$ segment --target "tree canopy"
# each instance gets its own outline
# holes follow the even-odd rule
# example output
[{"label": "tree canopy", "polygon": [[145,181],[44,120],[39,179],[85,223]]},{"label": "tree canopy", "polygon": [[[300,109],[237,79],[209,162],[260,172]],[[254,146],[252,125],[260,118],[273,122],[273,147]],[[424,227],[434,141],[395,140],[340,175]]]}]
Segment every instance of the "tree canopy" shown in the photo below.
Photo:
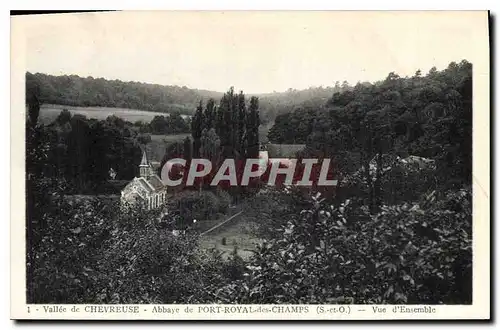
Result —
[{"label": "tree canopy", "polygon": [[338,155],[348,152],[362,153],[365,165],[377,154],[390,153],[402,156],[413,155],[437,159],[441,169],[446,178],[452,178],[461,182],[470,182],[472,161],[472,64],[464,60],[459,63],[452,62],[445,70],[438,71],[433,67],[425,77],[419,70],[411,77],[401,77],[391,71],[384,80],[373,83],[356,84],[353,89],[334,93],[328,101],[318,106],[304,105],[292,112],[278,115],[268,136],[272,143],[306,143],[309,150],[322,152],[331,155]]}]

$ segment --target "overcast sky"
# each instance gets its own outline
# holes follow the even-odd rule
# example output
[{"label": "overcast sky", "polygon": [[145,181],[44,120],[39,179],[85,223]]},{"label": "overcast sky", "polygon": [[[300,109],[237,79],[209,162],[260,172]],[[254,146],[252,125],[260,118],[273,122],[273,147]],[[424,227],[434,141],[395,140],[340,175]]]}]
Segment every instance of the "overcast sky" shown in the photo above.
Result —
[{"label": "overcast sky", "polygon": [[289,88],[303,89],[312,86],[331,86],[336,81],[375,81],[386,77],[389,72],[394,71],[402,76],[411,75],[418,69],[427,72],[433,65],[442,70],[451,61],[470,60],[477,42],[484,41],[486,14],[482,12],[357,12],[119,12],[113,13],[67,14],[14,17],[11,24],[22,30],[26,40],[26,66],[28,71],[58,75],[67,74],[182,86],[220,91],[225,91],[231,86],[249,93],[283,91]]}]

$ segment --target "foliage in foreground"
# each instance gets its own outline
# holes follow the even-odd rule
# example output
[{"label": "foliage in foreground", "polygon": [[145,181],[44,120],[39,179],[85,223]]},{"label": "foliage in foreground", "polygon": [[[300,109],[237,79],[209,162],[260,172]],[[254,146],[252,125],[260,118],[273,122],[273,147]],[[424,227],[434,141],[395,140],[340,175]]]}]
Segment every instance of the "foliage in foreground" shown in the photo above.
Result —
[{"label": "foliage in foreground", "polygon": [[28,301],[39,303],[165,303],[188,302],[190,297],[202,293],[206,282],[218,283],[226,275],[226,266],[218,254],[199,251],[197,247],[197,236],[188,232],[177,237],[160,225],[158,212],[152,211],[130,210],[126,213],[121,213],[111,205],[98,202],[71,203],[60,201],[58,214],[48,214],[39,244],[33,244],[29,252],[30,260],[27,265],[32,275],[28,279]]},{"label": "foliage in foreground", "polygon": [[446,303],[471,303],[472,268],[470,191],[461,190],[447,195],[441,200],[433,200],[433,195],[418,203],[386,206],[376,215],[368,215],[363,221],[356,217],[349,201],[335,208],[316,198],[312,204],[279,228],[275,236],[259,247],[251,259],[246,263],[235,255],[227,261],[215,252],[198,250],[196,234],[189,232],[176,236],[159,225],[156,212],[133,212],[112,217],[118,212],[111,206],[100,203],[84,203],[80,205],[70,205],[62,202],[58,215],[49,215],[39,244],[33,247],[28,265],[33,275],[28,280],[28,301],[40,303],[325,303]]},{"label": "foliage in foreground", "polygon": [[424,202],[394,206],[384,206],[380,213],[369,217],[368,221],[355,221],[351,216],[348,201],[337,208],[322,204],[321,200],[316,199],[310,208],[302,211],[300,216],[280,228],[282,235],[260,246],[247,268],[244,279],[233,282],[221,288],[213,288],[220,302],[247,303],[321,303],[354,302],[358,304],[439,303],[449,304],[470,303],[472,298],[471,195],[470,191],[461,190],[448,194],[443,200],[435,201],[432,194]]}]

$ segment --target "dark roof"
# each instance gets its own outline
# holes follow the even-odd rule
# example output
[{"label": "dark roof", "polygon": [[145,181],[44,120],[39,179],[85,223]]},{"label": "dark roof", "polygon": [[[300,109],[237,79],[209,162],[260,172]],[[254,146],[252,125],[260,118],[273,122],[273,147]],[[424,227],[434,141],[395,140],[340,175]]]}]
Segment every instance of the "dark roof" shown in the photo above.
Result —
[{"label": "dark roof", "polygon": [[148,182],[154,187],[156,191],[164,188],[164,185],[160,178],[156,175],[155,175],[148,178]]},{"label": "dark roof", "polygon": [[140,182],[141,186],[145,188],[148,192],[152,192],[153,190],[147,183],[143,178],[140,178],[140,179],[136,181]]}]

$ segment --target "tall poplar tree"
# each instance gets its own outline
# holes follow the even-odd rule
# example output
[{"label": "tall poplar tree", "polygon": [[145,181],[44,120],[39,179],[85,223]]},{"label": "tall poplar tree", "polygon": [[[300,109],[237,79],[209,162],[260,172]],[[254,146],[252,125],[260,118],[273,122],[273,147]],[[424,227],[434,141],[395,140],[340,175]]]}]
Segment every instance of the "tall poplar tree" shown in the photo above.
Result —
[{"label": "tall poplar tree", "polygon": [[259,112],[259,102],[257,97],[252,96],[250,100],[250,104],[248,113],[248,117],[246,121],[247,143],[247,158],[257,158],[259,154],[259,127],[260,123]]},{"label": "tall poplar tree", "polygon": [[205,116],[204,115],[205,119],[204,127],[208,130],[215,127],[216,121],[216,113],[215,100],[211,98],[210,98],[207,103],[206,105]]},{"label": "tall poplar tree", "polygon": [[199,157],[200,141],[201,137],[203,128],[203,105],[201,99],[193,117],[191,125],[192,130],[193,144],[193,157]]},{"label": "tall poplar tree", "polygon": [[245,98],[244,92],[243,94],[242,90],[238,96],[238,117],[237,124],[238,132],[238,138],[237,145],[238,143],[237,151],[240,153],[241,157],[245,157],[247,152],[247,145],[246,124],[247,116],[246,111],[247,113]]},{"label": "tall poplar tree", "polygon": [[222,132],[224,128],[224,110],[222,106],[221,107],[222,101],[222,99],[219,104],[219,106],[216,106],[215,113],[216,113],[215,118],[215,122],[214,126],[216,133],[219,137],[222,137]]},{"label": "tall poplar tree", "polygon": [[227,93],[224,94],[220,102],[220,108],[221,116],[219,124],[219,131],[218,135],[220,136],[221,144],[226,150],[231,150],[233,146],[233,113],[232,115],[233,104],[234,90],[232,86]]},{"label": "tall poplar tree", "polygon": [[188,136],[184,139],[183,146],[183,156],[187,163],[191,162],[192,158],[192,142],[189,136]]},{"label": "tall poplar tree", "polygon": [[235,155],[239,152],[240,148],[239,149],[238,126],[238,120],[239,116],[238,111],[238,100],[239,96],[238,95],[234,93],[233,88],[230,89],[231,92],[231,96],[230,94],[231,100],[231,144],[233,152]]}]

